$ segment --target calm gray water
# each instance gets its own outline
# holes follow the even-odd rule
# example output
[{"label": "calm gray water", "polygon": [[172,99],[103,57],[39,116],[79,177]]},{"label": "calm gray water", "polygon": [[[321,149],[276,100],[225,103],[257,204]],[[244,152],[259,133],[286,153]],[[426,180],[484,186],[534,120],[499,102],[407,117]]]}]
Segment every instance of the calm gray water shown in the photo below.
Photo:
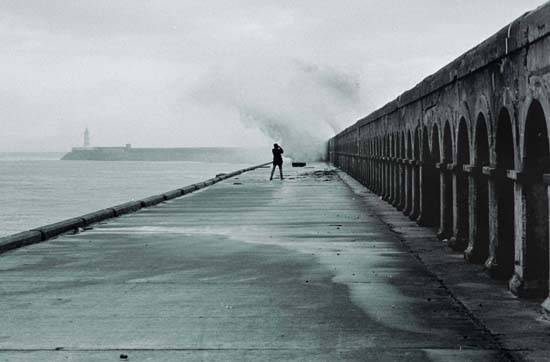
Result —
[{"label": "calm gray water", "polygon": [[251,166],[250,164],[188,162],[184,161],[170,162],[146,162],[60,161],[61,153],[16,154],[12,153],[0,153],[0,237],[93,211],[120,203],[149,196],[194,183],[213,177],[218,173],[232,171]]}]

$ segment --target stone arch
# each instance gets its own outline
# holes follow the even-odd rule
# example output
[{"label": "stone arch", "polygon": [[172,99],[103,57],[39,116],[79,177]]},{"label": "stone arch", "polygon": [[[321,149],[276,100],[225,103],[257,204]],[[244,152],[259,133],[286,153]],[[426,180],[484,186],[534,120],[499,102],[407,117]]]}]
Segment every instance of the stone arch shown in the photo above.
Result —
[{"label": "stone arch", "polygon": [[496,125],[496,139],[495,143],[496,163],[496,170],[495,175],[497,219],[497,228],[496,243],[490,247],[494,249],[490,252],[494,259],[488,261],[489,271],[492,276],[507,279],[511,277],[514,269],[514,238],[515,234],[514,191],[514,186],[513,181],[506,177],[506,171],[514,169],[516,156],[515,156],[513,124],[508,111],[505,107],[499,113]]},{"label": "stone arch", "polygon": [[[520,142],[518,155],[519,155],[518,161],[522,162],[525,158],[526,144],[525,146],[526,141],[525,137],[527,124],[528,115],[532,108],[532,106],[535,102],[541,107],[542,111],[545,115],[550,115],[550,93],[544,85],[545,84],[543,79],[537,76],[531,76],[530,81],[528,95],[523,103],[521,110],[520,119],[524,122],[520,122],[519,133],[521,137]],[[546,119],[546,126],[550,131],[550,119]],[[520,169],[523,167],[516,167]]]},{"label": "stone arch", "polygon": [[438,122],[434,122],[431,128],[430,144],[431,156],[433,162],[437,163],[442,162],[442,147],[440,131],[440,127]]},{"label": "stone arch", "polygon": [[[459,163],[459,156],[458,147],[461,146],[459,142],[459,134],[461,130],[466,131],[465,135],[467,136],[468,143],[471,139],[470,135],[471,125],[471,115],[469,107],[466,102],[461,102],[458,112],[458,123],[456,124],[455,135],[455,141],[456,139],[455,148],[455,162]],[[462,157],[461,161],[463,165],[470,164],[470,159],[466,160],[465,161]],[[468,155],[473,154],[470,142],[468,145]]]},{"label": "stone arch", "polygon": [[[485,127],[487,131],[488,137],[489,150],[493,149],[493,116],[491,110],[490,103],[485,95],[482,94],[477,97],[475,105],[473,114],[477,115],[476,122],[476,127],[473,127],[473,135],[472,140],[476,140],[476,133],[478,129],[477,123],[481,114],[485,123]],[[489,158],[490,164],[494,164],[494,160],[493,156],[490,151]],[[474,152],[473,156],[476,157],[478,153]],[[473,144],[474,148],[476,147],[476,144]]]},{"label": "stone arch", "polygon": [[548,241],[549,237],[548,230],[548,197],[547,188],[543,180],[543,174],[550,173],[550,153],[547,120],[541,103],[537,100],[533,100],[529,106],[525,121],[523,153],[524,157],[523,170],[525,177],[523,188],[525,203],[525,248],[524,255],[525,259],[524,280],[530,284],[529,289],[533,295],[538,295],[542,296],[548,294],[549,250]]}]

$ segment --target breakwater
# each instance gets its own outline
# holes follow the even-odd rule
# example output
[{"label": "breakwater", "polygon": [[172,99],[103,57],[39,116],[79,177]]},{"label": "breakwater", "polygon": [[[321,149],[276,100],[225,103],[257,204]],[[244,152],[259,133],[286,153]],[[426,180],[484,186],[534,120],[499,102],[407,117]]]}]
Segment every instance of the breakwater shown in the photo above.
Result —
[{"label": "breakwater", "polygon": [[128,145],[124,147],[76,147],[62,157],[62,160],[116,161],[182,161],[205,162],[232,163],[245,163],[254,164],[263,162],[262,154],[269,153],[270,149],[264,150],[257,148],[215,147],[192,147],[170,148],[138,148]]},{"label": "breakwater", "polygon": [[69,232],[76,232],[93,224],[123,215],[138,211],[138,210],[186,195],[214,184],[252,170],[268,165],[270,163],[263,163],[258,165],[228,173],[219,174],[215,177],[204,181],[180,188],[174,189],[166,192],[141,199],[120,204],[72,218],[49,224],[11,235],[0,238],[0,254],[18,248],[46,241],[61,234]]}]

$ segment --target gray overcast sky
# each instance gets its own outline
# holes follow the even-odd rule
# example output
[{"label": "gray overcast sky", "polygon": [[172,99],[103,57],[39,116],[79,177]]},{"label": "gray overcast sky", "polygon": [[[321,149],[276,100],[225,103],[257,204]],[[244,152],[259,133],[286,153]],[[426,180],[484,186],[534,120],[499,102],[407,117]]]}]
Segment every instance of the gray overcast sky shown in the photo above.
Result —
[{"label": "gray overcast sky", "polygon": [[124,145],[162,147],[259,145],[273,141],[292,143],[293,135],[305,140],[324,139],[395,97],[524,13],[542,4],[540,0],[406,0],[200,1],[160,0],[0,0],[0,151],[63,151],[82,143],[82,132],[87,125],[91,130],[93,145]]}]

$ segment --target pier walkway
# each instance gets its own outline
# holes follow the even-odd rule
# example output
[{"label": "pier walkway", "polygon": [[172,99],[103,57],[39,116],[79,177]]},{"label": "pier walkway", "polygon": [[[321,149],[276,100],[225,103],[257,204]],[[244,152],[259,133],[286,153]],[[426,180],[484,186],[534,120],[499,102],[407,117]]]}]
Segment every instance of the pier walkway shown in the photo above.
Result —
[{"label": "pier walkway", "polygon": [[268,181],[269,169],[261,168],[221,182],[198,192],[131,214],[115,218],[76,235],[64,235],[50,241],[12,251],[0,256],[0,305],[2,312],[0,335],[0,361],[119,361],[125,357],[131,361],[490,361],[507,360],[493,337],[403,243],[329,165],[316,164],[312,167],[286,170],[288,179]]}]

